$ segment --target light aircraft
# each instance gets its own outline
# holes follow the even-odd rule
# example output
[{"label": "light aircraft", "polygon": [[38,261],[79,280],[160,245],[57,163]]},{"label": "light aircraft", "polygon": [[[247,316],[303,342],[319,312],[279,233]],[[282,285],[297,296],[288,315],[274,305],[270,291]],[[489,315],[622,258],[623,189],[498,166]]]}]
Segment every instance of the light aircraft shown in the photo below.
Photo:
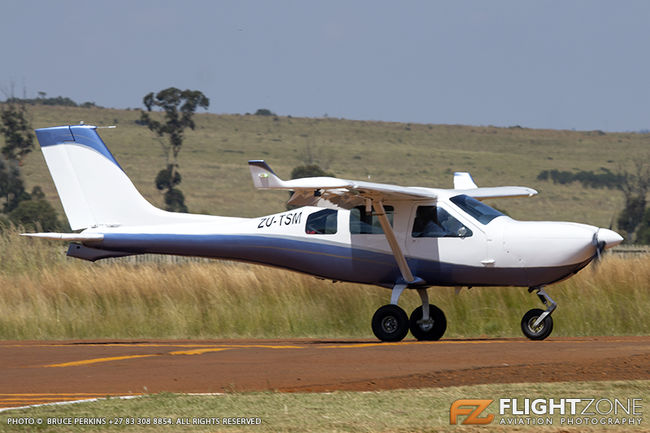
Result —
[{"label": "light aircraft", "polygon": [[[376,285],[392,289],[390,303],[379,308],[372,318],[372,331],[381,341],[401,341],[410,331],[417,340],[439,340],[446,330],[446,317],[440,309],[429,303],[427,289],[432,286],[470,287],[475,286],[521,286],[537,294],[546,308],[529,310],[521,319],[521,328],[526,337],[535,340],[545,339],[553,329],[552,314],[557,305],[544,290],[545,286],[572,276],[608,249],[620,243],[623,238],[611,230],[577,223],[517,221],[486,205],[481,200],[504,197],[529,197],[538,193],[533,189],[515,186],[478,188],[468,173],[454,173],[454,189],[409,187],[325,177],[282,180],[261,159],[248,162],[255,188],[293,191],[289,203],[299,208],[256,218],[241,218],[175,213],[156,208],[143,198],[101,139],[95,126],[76,125],[37,129],[36,134],[70,225],[74,233],[33,233],[24,235],[70,242],[67,256],[93,261],[105,258],[148,253],[221,258],[275,266],[334,280]],[[418,290],[422,303],[409,317],[397,303],[404,289]]]}]

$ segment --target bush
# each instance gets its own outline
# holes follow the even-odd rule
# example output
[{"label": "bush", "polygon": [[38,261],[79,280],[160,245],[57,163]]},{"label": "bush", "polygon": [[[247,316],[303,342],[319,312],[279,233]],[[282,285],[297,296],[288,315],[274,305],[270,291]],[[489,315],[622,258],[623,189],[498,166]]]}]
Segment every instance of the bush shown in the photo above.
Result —
[{"label": "bush", "polygon": [[33,230],[40,229],[44,231],[56,231],[61,228],[61,224],[58,219],[56,212],[49,202],[43,199],[37,199],[35,200],[29,200],[21,201],[14,210],[9,213],[9,219],[16,225],[22,226],[29,230]]},{"label": "bush", "polygon": [[258,109],[254,114],[260,116],[275,116],[277,115],[270,110],[265,108],[260,108],[262,109]]},{"label": "bush", "polygon": [[609,169],[602,167],[600,173],[591,171],[580,171],[573,173],[568,171],[550,170],[543,170],[537,175],[537,180],[544,181],[552,180],[555,183],[563,184],[563,185],[575,182],[580,182],[584,188],[588,187],[596,189],[603,188],[613,189],[617,188],[623,180],[623,175],[612,173]]},{"label": "bush", "polygon": [[325,171],[316,164],[309,164],[311,165],[298,166],[293,169],[291,173],[291,178],[294,179],[310,177],[335,177],[334,174]]}]

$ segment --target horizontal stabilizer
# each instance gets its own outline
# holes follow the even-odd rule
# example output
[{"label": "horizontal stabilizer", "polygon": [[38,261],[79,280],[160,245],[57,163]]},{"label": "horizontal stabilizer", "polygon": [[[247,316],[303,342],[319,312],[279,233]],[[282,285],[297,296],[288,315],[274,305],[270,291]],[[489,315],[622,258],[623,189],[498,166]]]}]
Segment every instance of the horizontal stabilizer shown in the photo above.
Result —
[{"label": "horizontal stabilizer", "polygon": [[91,233],[87,234],[79,233],[22,233],[21,236],[33,237],[52,240],[57,240],[71,242],[82,242],[101,241],[104,239],[104,235],[100,233]]}]

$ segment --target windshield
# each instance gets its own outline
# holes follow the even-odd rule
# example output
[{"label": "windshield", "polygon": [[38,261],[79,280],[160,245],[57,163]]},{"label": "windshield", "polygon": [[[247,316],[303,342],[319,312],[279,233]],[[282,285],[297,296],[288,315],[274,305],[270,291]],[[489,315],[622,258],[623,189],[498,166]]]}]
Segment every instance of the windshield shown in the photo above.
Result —
[{"label": "windshield", "polygon": [[492,221],[495,217],[503,216],[503,214],[495,209],[475,199],[463,194],[451,198],[450,201],[459,207],[468,214],[483,224],[486,225]]}]

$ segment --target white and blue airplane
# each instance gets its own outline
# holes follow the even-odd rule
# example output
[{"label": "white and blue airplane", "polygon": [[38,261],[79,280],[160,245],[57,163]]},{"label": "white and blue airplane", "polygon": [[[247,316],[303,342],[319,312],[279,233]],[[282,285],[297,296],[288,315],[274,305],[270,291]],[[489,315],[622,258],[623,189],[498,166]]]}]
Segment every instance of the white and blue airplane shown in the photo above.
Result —
[{"label": "white and blue airplane", "polygon": [[[24,235],[70,242],[67,256],[93,261],[105,258],[150,253],[229,259],[274,266],[333,280],[376,285],[392,289],[390,303],[379,308],[372,318],[372,330],[380,341],[401,341],[410,331],[417,340],[439,340],[446,330],[446,317],[440,309],[429,303],[427,289],[433,286],[471,287],[476,286],[521,286],[537,294],[546,308],[529,310],[521,319],[521,329],[529,339],[545,339],[553,329],[552,314],[557,305],[544,290],[545,286],[570,277],[623,239],[615,231],[577,223],[517,221],[486,205],[480,200],[504,197],[529,197],[538,193],[533,189],[515,186],[479,188],[468,173],[454,173],[454,189],[409,187],[325,177],[281,180],[264,161],[248,161],[255,188],[294,191],[289,203],[301,207],[288,211],[256,218],[239,218],[166,212],[151,205],[137,190],[99,136],[95,126],[76,125],[37,129],[36,134],[73,233],[33,233]],[[397,304],[404,289],[416,289],[423,303],[409,315]]]}]

